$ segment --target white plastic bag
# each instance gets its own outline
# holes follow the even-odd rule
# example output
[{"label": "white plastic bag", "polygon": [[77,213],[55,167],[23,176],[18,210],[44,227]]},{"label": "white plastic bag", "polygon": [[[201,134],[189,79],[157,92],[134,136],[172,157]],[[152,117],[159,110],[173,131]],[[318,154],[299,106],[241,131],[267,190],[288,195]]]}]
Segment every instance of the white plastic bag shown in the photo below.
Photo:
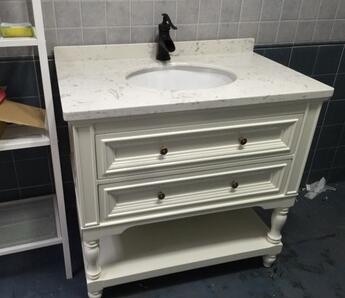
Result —
[{"label": "white plastic bag", "polygon": [[307,184],[306,187],[307,192],[304,197],[309,199],[311,200],[315,198],[318,195],[328,190],[335,191],[336,191],[336,188],[326,185],[326,180],[324,177],[317,181],[311,184]]}]

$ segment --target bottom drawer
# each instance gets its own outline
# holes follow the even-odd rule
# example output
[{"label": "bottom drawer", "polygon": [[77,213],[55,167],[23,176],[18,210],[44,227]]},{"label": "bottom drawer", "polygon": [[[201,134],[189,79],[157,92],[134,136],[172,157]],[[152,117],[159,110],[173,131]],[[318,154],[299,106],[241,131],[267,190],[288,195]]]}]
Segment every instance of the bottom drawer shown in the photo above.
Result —
[{"label": "bottom drawer", "polygon": [[237,166],[225,165],[211,171],[200,171],[180,177],[147,183],[122,185],[112,184],[99,185],[99,197],[101,221],[107,221],[143,215],[146,217],[164,215],[168,212],[181,211],[190,212],[189,208],[214,208],[221,204],[226,205],[236,202],[240,205],[246,199],[253,197],[257,198],[266,196],[272,194],[282,194],[288,171],[290,164],[290,160],[265,163],[253,164],[245,166]]}]

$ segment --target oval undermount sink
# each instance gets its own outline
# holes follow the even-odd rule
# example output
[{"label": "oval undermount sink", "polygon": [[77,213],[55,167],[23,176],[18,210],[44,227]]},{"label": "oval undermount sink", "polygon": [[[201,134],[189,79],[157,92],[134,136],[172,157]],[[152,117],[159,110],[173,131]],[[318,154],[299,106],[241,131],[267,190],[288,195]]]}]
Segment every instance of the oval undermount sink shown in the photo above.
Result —
[{"label": "oval undermount sink", "polygon": [[224,70],[208,67],[185,65],[172,65],[168,66],[158,67],[145,69],[134,72],[127,76],[127,80],[132,84],[136,86],[160,90],[181,90],[204,89],[213,88],[229,84],[236,80],[235,74]]}]

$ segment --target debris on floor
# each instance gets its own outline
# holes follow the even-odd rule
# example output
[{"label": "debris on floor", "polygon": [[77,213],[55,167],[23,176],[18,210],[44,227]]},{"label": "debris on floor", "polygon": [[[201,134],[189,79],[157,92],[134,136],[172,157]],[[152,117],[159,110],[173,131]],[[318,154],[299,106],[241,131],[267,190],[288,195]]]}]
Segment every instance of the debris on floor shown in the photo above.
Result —
[{"label": "debris on floor", "polygon": [[311,200],[313,199],[320,194],[328,190],[335,191],[336,191],[336,188],[334,187],[328,186],[325,178],[324,177],[317,181],[311,184],[306,184],[306,189],[307,193],[303,196],[306,198]]}]

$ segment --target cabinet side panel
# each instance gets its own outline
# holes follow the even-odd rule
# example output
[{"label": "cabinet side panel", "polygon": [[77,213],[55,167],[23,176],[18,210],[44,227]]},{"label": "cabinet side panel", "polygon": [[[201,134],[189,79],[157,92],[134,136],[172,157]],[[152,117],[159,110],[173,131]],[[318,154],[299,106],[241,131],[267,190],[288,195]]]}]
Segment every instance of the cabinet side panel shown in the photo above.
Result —
[{"label": "cabinet side panel", "polygon": [[87,227],[97,225],[99,222],[99,209],[95,182],[96,178],[96,169],[95,159],[94,130],[92,126],[87,126],[77,127],[73,126],[74,146],[74,155],[75,171],[74,175],[76,175],[75,179],[78,204],[78,211],[80,219],[80,223],[81,227]]},{"label": "cabinet side panel", "polygon": [[287,194],[297,193],[303,174],[304,169],[306,164],[312,141],[323,102],[320,98],[320,101],[313,101],[308,104],[306,110],[302,131],[294,160],[290,174],[289,180],[287,187]]}]

